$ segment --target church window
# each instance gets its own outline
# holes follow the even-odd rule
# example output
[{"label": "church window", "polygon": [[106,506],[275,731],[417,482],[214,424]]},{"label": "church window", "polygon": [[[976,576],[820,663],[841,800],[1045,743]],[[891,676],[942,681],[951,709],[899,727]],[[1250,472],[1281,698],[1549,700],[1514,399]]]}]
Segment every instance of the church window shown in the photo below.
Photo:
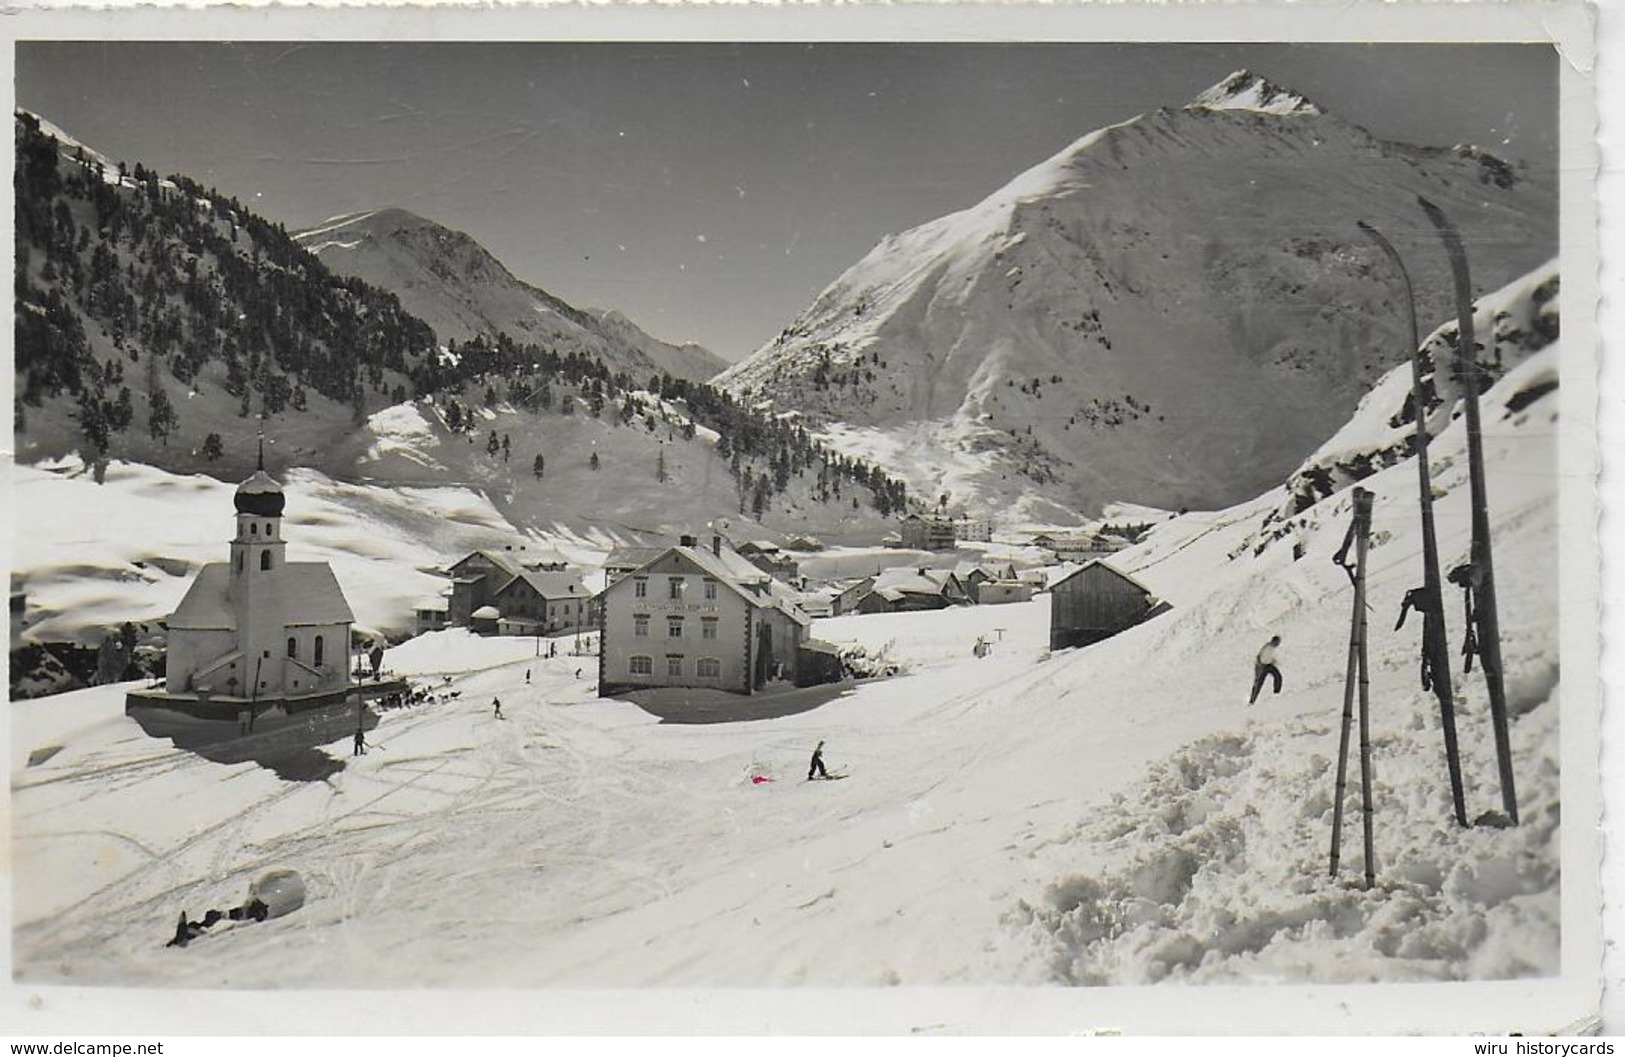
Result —
[{"label": "church window", "polygon": [[269,551],[266,551],[261,554],[260,566],[262,570],[267,570],[271,569],[271,555]]},{"label": "church window", "polygon": [[250,523],[250,528],[251,534],[256,535],[258,534],[258,527],[257,523]]},{"label": "church window", "polygon": [[315,666],[320,667],[323,663],[324,641],[322,635],[317,635],[314,640],[313,651],[313,661]]},{"label": "church window", "polygon": [[240,574],[244,568],[244,556],[242,552],[239,552],[236,557],[236,571]]},{"label": "church window", "polygon": [[287,655],[291,658],[298,658],[297,640],[294,636],[287,639]]}]

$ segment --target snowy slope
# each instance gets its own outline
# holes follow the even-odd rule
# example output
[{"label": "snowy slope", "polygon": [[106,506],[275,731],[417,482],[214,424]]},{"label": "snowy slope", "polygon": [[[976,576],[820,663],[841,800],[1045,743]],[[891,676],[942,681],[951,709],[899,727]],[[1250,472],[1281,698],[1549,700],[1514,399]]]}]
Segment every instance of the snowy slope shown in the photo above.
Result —
[{"label": "snowy slope", "polygon": [[1123,498],[1171,509],[1230,504],[1278,481],[1348,417],[1357,401],[1398,357],[1392,340],[1396,285],[1386,261],[1355,225],[1362,218],[1379,226],[1407,255],[1425,328],[1451,311],[1446,261],[1415,199],[1425,193],[1462,226],[1478,283],[1491,290],[1539,265],[1555,251],[1555,195],[1522,169],[1469,148],[1437,150],[1386,142],[1287,91],[1241,71],[1179,110],[1159,110],[1089,134],[970,208],[887,238],[822,292],[779,336],[717,380],[733,393],[807,411],[836,444],[896,459],[917,495],[950,491],[978,509],[1001,512],[1031,493],[1079,516]]},{"label": "snowy slope", "polygon": [[[1403,462],[1364,479],[1376,495],[1371,557],[1373,745],[1378,889],[1361,891],[1358,838],[1346,845],[1343,880],[1324,876],[1351,594],[1331,558],[1349,521],[1346,490],[1293,515],[1293,537],[1273,538],[1266,521],[1287,495],[1280,487],[1230,509],[1169,520],[1115,560],[1173,603],[1173,612],[1091,648],[1048,654],[1046,602],[819,621],[816,636],[888,651],[910,674],[845,690],[819,708],[767,721],[665,725],[629,702],[596,699],[572,657],[535,661],[508,644],[455,634],[400,646],[387,662],[452,679],[459,698],[383,715],[368,753],[322,782],[285,784],[253,766],[216,766],[144,738],[120,713],[117,687],[13,706],[16,966],[20,981],[208,986],[850,986],[1510,979],[1558,970],[1560,893],[1555,459],[1556,391],[1506,410],[1560,355],[1553,343],[1511,370],[1485,398],[1485,436],[1522,827],[1458,831],[1451,820],[1435,713],[1416,681],[1418,630],[1387,631],[1402,594],[1420,580],[1412,466]],[[273,866],[304,872],[312,899],[298,914],[202,941],[182,955],[161,948],[178,910],[234,904],[253,875]],[[1454,422],[1435,442],[1441,547],[1447,561],[1467,546],[1464,427]],[[1472,815],[1498,805],[1481,682],[1463,679],[1460,721]],[[1252,653],[1269,633],[1281,632],[1285,692],[1245,706]],[[808,750],[820,739],[842,783],[802,783]],[[1474,1030],[1525,1028],[1510,1006],[1477,1010]],[[990,658],[970,654],[978,635],[996,643]],[[501,696],[506,721],[490,716],[490,697]]]},{"label": "snowy slope", "polygon": [[[596,568],[610,549],[623,544],[655,544],[717,524],[741,540],[761,536],[764,523],[740,514],[738,490],[709,429],[685,439],[682,413],[644,392],[647,415],[622,426],[613,415],[538,413],[505,403],[472,411],[479,426],[468,436],[447,429],[442,404],[419,400],[384,408],[321,453],[322,470],[281,468],[284,451],[302,452],[297,418],[284,430],[273,424],[267,464],[289,489],[287,536],[292,560],[330,561],[363,628],[398,637],[413,631],[415,603],[444,589],[447,581],[427,573],[475,549],[525,543],[555,549],[580,568]],[[13,468],[17,532],[11,568],[24,582],[29,601],[22,641],[95,643],[126,620],[142,626],[144,642],[162,639],[156,624],[172,611],[201,563],[226,560],[236,482],[115,460],[99,485],[77,456]],[[871,506],[814,502],[808,482],[796,478],[763,517],[775,529],[877,537],[883,522]],[[487,453],[491,433],[511,438],[510,458]],[[116,512],[119,531],[108,531],[109,511]],[[536,456],[544,457],[544,476],[534,474]]]}]

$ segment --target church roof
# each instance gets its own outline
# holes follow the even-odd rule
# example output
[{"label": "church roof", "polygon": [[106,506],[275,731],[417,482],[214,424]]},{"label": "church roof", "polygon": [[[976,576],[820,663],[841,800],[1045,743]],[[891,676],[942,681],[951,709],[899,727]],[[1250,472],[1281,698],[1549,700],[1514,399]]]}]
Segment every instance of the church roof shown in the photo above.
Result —
[{"label": "church roof", "polygon": [[[266,604],[280,607],[288,626],[353,623],[354,616],[329,565],[324,562],[287,563],[273,576],[262,576],[255,592]],[[217,630],[235,630],[238,626],[236,614],[228,595],[231,573],[230,563],[209,563],[202,568],[168,622],[170,629]]]},{"label": "church roof", "polygon": [[236,630],[237,621],[227,596],[230,573],[230,563],[208,563],[199,571],[176,610],[170,617],[168,623],[170,629],[215,629]]}]

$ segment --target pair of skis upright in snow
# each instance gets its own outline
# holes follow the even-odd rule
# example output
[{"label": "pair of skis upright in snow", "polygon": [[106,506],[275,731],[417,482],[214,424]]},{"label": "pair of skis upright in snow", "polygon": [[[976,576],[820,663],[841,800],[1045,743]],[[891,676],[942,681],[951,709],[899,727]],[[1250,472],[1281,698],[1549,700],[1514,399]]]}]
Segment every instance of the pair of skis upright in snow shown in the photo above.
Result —
[{"label": "pair of skis upright in snow", "polygon": [[[1421,196],[1417,201],[1442,240],[1452,271],[1458,320],[1456,373],[1461,382],[1467,422],[1472,535],[1469,563],[1450,577],[1476,595],[1477,607],[1470,610],[1468,669],[1474,652],[1481,658],[1490,704],[1504,814],[1512,825],[1518,822],[1495,594],[1478,395],[1479,384],[1471,291],[1466,255],[1458,229],[1436,205]],[[1406,598],[1421,611],[1423,622],[1422,682],[1438,699],[1455,816],[1459,825],[1468,826],[1450,673],[1428,451],[1427,396],[1424,385],[1422,357],[1410,277],[1396,249],[1375,227],[1362,221],[1358,226],[1386,255],[1403,281],[1412,371],[1412,408],[1415,422],[1414,457],[1418,470],[1424,570],[1424,587]],[[1373,883],[1365,647],[1364,549],[1369,528],[1371,493],[1355,489],[1355,520],[1349,535],[1359,546],[1353,578],[1356,596],[1351,640],[1331,858],[1331,874],[1337,874],[1349,728],[1356,684],[1360,692],[1362,766],[1367,887]],[[1435,361],[1435,379],[1443,367]]]}]

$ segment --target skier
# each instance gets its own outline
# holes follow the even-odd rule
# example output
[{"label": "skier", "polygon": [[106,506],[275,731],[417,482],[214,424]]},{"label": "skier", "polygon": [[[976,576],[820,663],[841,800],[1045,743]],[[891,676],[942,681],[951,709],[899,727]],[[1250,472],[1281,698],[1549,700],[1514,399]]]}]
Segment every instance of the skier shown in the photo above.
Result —
[{"label": "skier", "polygon": [[1280,635],[1273,636],[1258,652],[1255,659],[1255,677],[1248,705],[1255,703],[1267,675],[1273,679],[1273,691],[1276,695],[1281,692],[1283,677],[1276,664],[1277,650],[1282,640]]},{"label": "skier", "polygon": [[493,697],[494,717],[498,719],[503,719],[500,699]]},{"label": "skier", "polygon": [[815,748],[811,758],[807,780],[811,780],[816,776],[822,778],[828,778],[828,773],[823,762],[822,753],[824,742],[820,741]]},{"label": "skier", "polygon": [[353,740],[353,749],[352,756],[362,755],[366,755],[366,742],[363,728],[358,727]]},{"label": "skier", "polygon": [[527,669],[525,675],[525,681],[526,685],[529,685],[531,681],[531,673],[530,669]]}]

